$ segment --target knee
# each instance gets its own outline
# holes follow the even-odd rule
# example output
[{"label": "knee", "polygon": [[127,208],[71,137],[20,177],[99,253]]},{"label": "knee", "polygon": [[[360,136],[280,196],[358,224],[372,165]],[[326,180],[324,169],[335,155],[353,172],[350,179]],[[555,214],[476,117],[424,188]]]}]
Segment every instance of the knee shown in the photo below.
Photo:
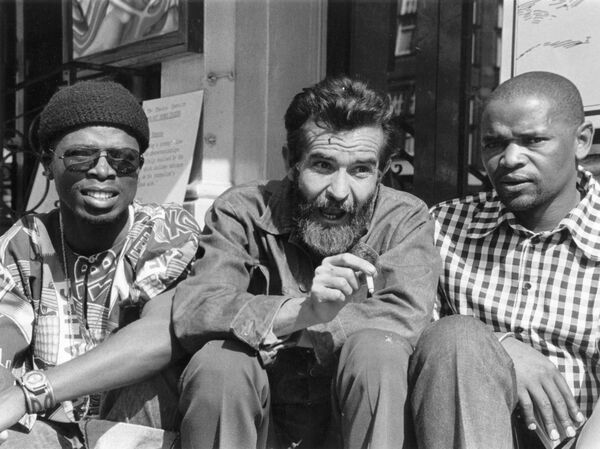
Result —
[{"label": "knee", "polygon": [[425,372],[429,376],[447,376],[449,372],[466,375],[478,372],[490,372],[490,367],[494,367],[494,376],[503,378],[509,384],[513,371],[512,361],[490,328],[477,319],[466,316],[453,315],[442,319],[432,324],[422,333],[410,362],[409,373],[410,378],[415,378]]},{"label": "knee", "polygon": [[218,340],[209,342],[194,354],[182,374],[180,381],[181,396],[194,396],[199,395],[203,397],[214,395],[219,395],[224,391],[234,394],[242,392],[261,382],[262,378],[267,378],[259,362],[255,353],[252,349],[241,343],[233,341],[222,341]]},{"label": "knee", "polygon": [[459,355],[476,354],[480,352],[482,345],[493,336],[492,332],[480,321],[470,316],[453,315],[442,319],[431,324],[422,334],[416,346],[414,357],[416,359],[430,358],[436,360],[452,357]]},{"label": "knee", "polygon": [[371,379],[374,374],[381,376],[405,377],[412,348],[408,341],[394,332],[375,329],[368,329],[352,334],[343,345],[340,355],[340,365],[346,372],[351,371],[355,377],[366,373]]}]

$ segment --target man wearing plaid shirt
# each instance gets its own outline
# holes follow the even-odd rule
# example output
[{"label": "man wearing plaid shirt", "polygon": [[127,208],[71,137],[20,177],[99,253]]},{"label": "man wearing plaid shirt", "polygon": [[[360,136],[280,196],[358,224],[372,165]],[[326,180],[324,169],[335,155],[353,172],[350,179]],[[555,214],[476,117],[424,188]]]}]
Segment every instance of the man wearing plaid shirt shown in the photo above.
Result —
[{"label": "man wearing plaid shirt", "polygon": [[599,368],[600,304],[600,188],[592,176],[577,165],[577,159],[586,156],[592,144],[593,126],[585,121],[581,98],[575,86],[567,79],[549,72],[529,72],[506,81],[489,96],[481,121],[482,159],[494,191],[439,204],[431,210],[436,220],[436,240],[445,266],[439,284],[440,319],[429,327],[420,338],[409,372],[414,383],[412,405],[419,448],[512,448],[526,440],[525,447],[570,447],[597,400],[600,386]]}]

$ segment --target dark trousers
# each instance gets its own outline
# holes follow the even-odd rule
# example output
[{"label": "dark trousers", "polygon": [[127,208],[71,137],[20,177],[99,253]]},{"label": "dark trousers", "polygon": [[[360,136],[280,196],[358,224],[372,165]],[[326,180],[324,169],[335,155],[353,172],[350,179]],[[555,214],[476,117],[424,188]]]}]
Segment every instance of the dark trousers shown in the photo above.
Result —
[{"label": "dark trousers", "polygon": [[181,384],[180,412],[184,416],[181,429],[183,449],[221,448],[226,449],[293,447],[311,449],[319,447],[367,448],[402,448],[405,437],[405,412],[407,393],[407,368],[412,348],[404,339],[394,333],[376,330],[364,330],[350,336],[341,350],[337,366],[330,372],[321,369],[314,361],[310,353],[301,349],[283,351],[279,362],[267,369],[262,368],[255,352],[242,343],[231,341],[211,341],[195,354],[183,374]]}]

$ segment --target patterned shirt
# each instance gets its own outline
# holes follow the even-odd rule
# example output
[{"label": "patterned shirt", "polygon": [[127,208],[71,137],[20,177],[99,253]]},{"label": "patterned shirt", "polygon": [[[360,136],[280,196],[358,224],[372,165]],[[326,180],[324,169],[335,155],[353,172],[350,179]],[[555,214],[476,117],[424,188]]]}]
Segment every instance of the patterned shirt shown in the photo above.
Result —
[{"label": "patterned shirt", "polygon": [[[130,208],[129,232],[125,238],[110,249],[87,257],[73,252],[67,245],[63,248],[58,223],[58,211],[25,216],[0,238],[0,313],[24,319],[28,312],[33,321],[19,323],[31,340],[29,350],[23,360],[15,360],[14,368],[23,372],[32,368],[44,369],[61,364],[90,350],[117,328],[138,318],[144,303],[170,287],[181,278],[186,276],[198,248],[199,228],[192,216],[177,205],[158,206],[135,203]],[[100,395],[65,402],[47,414],[51,419],[59,421],[76,421],[84,417],[97,415]],[[69,279],[65,278],[65,257]]]},{"label": "patterned shirt", "polygon": [[597,399],[600,386],[599,368],[600,306],[600,188],[590,173],[580,170],[577,185],[583,199],[552,231],[533,232],[518,224],[515,216],[506,209],[494,192],[485,193],[442,203],[430,210],[436,219],[436,243],[440,250],[444,266],[439,292],[442,299],[439,311],[441,315],[455,313],[474,316],[498,332],[514,332],[516,337],[542,353],[557,366],[569,385],[583,413],[590,415]]}]

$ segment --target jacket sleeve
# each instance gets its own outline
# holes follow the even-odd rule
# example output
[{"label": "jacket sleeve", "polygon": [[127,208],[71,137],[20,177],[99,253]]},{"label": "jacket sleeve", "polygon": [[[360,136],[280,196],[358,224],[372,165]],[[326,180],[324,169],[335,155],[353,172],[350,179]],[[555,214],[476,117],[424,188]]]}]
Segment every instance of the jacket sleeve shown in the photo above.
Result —
[{"label": "jacket sleeve", "polygon": [[173,324],[175,334],[186,351],[193,353],[209,340],[227,338],[233,336],[257,350],[269,332],[275,316],[280,307],[290,297],[275,295],[253,294],[266,291],[254,283],[266,282],[267,273],[256,272],[260,267],[249,251],[253,230],[252,224],[238,217],[234,207],[223,198],[218,198],[206,214],[204,230],[200,238],[198,259],[193,266],[190,276],[178,285],[174,296],[173,315]]},{"label": "jacket sleeve", "polygon": [[375,249],[380,255],[376,265],[379,274],[375,279],[375,292],[371,298],[366,298],[365,285],[355,294],[356,300],[344,307],[335,319],[328,323],[309,328],[309,333],[318,359],[323,363],[327,363],[333,355],[343,344],[348,336],[357,331],[369,328],[381,329],[397,333],[408,340],[414,346],[422,330],[431,320],[441,266],[439,254],[434,244],[433,234],[434,230],[433,222],[424,203],[414,200],[408,203],[400,204],[387,210],[384,215],[374,217],[373,237],[367,237],[367,241],[372,241]]}]

